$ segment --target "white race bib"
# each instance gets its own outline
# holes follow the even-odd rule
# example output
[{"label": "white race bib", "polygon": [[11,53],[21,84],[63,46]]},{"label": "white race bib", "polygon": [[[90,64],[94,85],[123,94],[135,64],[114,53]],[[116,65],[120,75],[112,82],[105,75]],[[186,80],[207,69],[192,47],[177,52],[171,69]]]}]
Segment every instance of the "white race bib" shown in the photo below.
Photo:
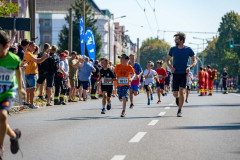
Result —
[{"label": "white race bib", "polygon": [[0,73],[0,85],[2,85],[11,86],[12,84],[12,80],[11,82],[12,78],[12,72],[4,72]]},{"label": "white race bib", "polygon": [[102,78],[102,85],[113,85],[113,83],[111,82],[103,82],[106,80],[111,80],[113,78]]},{"label": "white race bib", "polygon": [[159,77],[159,80],[162,80],[162,75],[157,76]]},{"label": "white race bib", "polygon": [[118,84],[121,85],[128,85],[128,77],[119,77],[118,80]]}]

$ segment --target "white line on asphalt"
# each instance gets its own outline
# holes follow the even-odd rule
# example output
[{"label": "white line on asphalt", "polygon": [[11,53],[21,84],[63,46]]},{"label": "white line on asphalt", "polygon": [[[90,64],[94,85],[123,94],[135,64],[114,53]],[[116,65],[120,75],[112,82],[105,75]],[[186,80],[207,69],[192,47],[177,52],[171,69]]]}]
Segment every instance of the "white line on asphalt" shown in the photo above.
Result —
[{"label": "white line on asphalt", "polygon": [[128,142],[132,143],[136,143],[140,141],[144,136],[147,132],[139,132]]},{"label": "white line on asphalt", "polygon": [[152,126],[156,125],[159,120],[152,120],[148,125]]},{"label": "white line on asphalt", "polygon": [[170,109],[170,107],[165,107],[165,109]]},{"label": "white line on asphalt", "polygon": [[110,160],[124,160],[126,156],[124,155],[116,155]]},{"label": "white line on asphalt", "polygon": [[231,95],[240,96],[240,94],[233,94]]},{"label": "white line on asphalt", "polygon": [[161,112],[160,111],[159,116],[164,116],[166,112]]}]

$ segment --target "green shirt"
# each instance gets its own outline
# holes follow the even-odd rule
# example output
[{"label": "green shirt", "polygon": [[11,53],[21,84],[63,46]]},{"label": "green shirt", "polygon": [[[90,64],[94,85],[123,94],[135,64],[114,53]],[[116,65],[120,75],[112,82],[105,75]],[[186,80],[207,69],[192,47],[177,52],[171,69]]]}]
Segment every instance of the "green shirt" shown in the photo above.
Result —
[{"label": "green shirt", "polygon": [[18,69],[19,69],[20,64],[20,60],[18,56],[10,52],[8,52],[8,54],[6,57],[2,58],[0,58],[0,102],[4,100],[5,98],[10,97],[15,97],[18,88],[15,70]]}]

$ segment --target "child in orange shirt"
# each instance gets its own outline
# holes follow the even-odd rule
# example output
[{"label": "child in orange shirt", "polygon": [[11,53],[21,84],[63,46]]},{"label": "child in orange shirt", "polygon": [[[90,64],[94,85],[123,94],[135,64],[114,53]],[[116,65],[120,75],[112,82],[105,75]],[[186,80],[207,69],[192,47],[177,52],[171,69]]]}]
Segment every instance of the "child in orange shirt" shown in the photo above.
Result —
[{"label": "child in orange shirt", "polygon": [[[128,65],[129,57],[125,54],[123,54],[120,56],[117,57],[120,58],[121,64],[119,64],[115,67],[114,71],[116,75],[117,79],[117,93],[120,101],[123,102],[123,108],[122,112],[121,117],[125,117],[126,115],[125,111],[126,109],[126,103],[128,100],[128,91],[131,85],[131,81],[133,80],[135,76],[135,72],[132,66],[130,65]],[[130,73],[131,74],[133,75],[131,79],[130,77]]]}]

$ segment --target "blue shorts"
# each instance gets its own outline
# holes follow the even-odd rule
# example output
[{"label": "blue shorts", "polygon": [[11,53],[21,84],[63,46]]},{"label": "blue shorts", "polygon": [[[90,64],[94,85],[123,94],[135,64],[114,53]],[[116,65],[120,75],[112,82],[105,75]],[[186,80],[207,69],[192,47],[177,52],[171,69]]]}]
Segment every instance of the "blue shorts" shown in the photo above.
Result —
[{"label": "blue shorts", "polygon": [[29,75],[25,75],[26,84],[26,88],[28,89],[32,88],[36,88],[36,80],[37,82],[36,74],[27,74]]},{"label": "blue shorts", "polygon": [[165,83],[156,83],[156,86],[159,87],[161,87],[159,88],[164,90]]},{"label": "blue shorts", "polygon": [[0,102],[0,110],[7,110],[9,112],[13,104],[14,100],[14,98],[10,97],[5,98],[3,101]]},{"label": "blue shorts", "polygon": [[130,89],[133,89],[133,91],[138,92],[139,92],[139,85],[134,85],[132,83]]},{"label": "blue shorts", "polygon": [[118,86],[117,88],[117,92],[119,100],[123,99],[121,98],[124,97],[128,100],[129,95],[128,94],[129,86]]},{"label": "blue shorts", "polygon": [[78,88],[80,88],[80,86],[84,86],[83,87],[84,90],[88,90],[89,85],[89,81],[82,81],[78,80]]}]

